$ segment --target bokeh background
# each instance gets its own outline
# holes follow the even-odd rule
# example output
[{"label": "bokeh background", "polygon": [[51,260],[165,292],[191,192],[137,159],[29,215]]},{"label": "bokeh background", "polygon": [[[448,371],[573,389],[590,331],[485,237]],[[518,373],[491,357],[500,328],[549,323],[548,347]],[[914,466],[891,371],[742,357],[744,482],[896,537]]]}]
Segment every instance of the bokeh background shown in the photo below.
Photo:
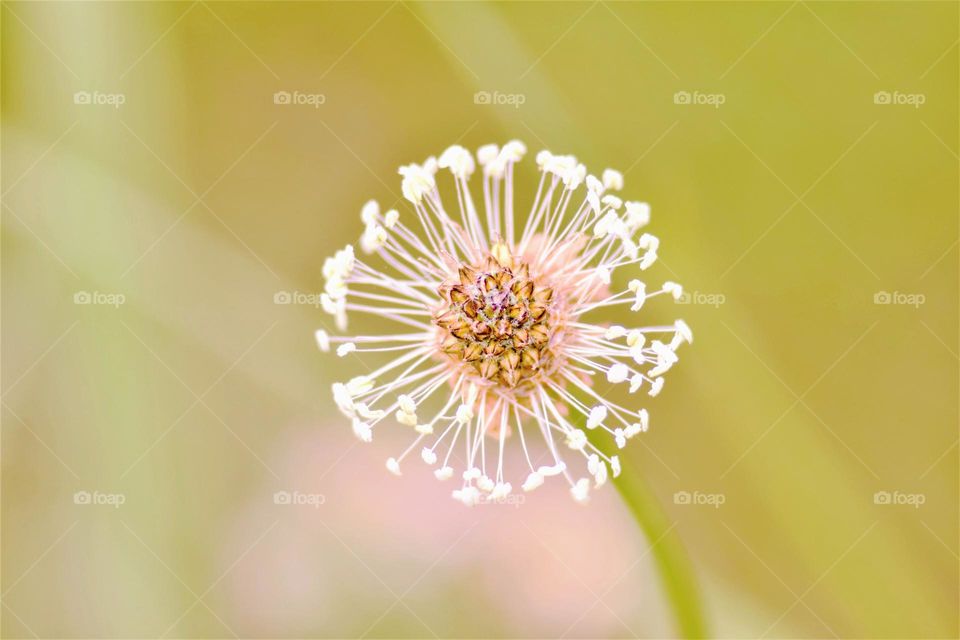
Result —
[{"label": "bokeh background", "polygon": [[[370,197],[405,210],[395,169],[459,143],[471,147],[520,137],[530,148],[575,154],[595,172],[612,166],[626,173],[625,197],[650,201],[662,258],[649,277],[682,281],[691,297],[649,313],[686,319],[697,335],[660,397],[649,402],[652,430],[625,452],[629,473],[641,473],[658,495],[696,570],[712,633],[720,637],[958,637],[958,4],[954,2],[538,3],[2,3],[2,633],[4,637],[671,637],[675,632],[645,540],[613,490],[601,491],[584,510],[556,482],[521,503],[465,509],[447,498],[450,489],[414,463],[396,480],[382,466],[406,439],[398,434],[359,446],[332,405],[328,386],[355,365],[317,352],[312,332],[330,321],[314,304],[323,257],[360,235],[359,207]],[[683,491],[723,497],[719,508],[674,500]],[[274,493],[297,494],[306,505],[276,504]],[[303,95],[302,104],[277,104],[274,93]]]}]

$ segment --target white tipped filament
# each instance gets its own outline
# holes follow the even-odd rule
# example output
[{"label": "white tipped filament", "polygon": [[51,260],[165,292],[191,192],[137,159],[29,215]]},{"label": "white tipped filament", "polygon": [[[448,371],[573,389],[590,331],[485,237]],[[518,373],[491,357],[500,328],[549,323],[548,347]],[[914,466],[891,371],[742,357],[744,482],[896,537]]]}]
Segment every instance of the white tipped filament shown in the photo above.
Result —
[{"label": "white tipped filament", "polygon": [[[522,213],[514,209],[514,169],[527,152],[521,141],[478,148],[476,155],[457,144],[423,163],[401,166],[402,191],[413,213],[383,212],[374,200],[362,206],[360,247],[370,261],[346,247],[324,262],[325,291],[320,302],[342,332],[351,313],[365,313],[400,326],[396,333],[331,337],[323,328],[314,335],[319,348],[342,357],[382,353],[391,358],[374,371],[333,386],[334,401],[360,439],[368,443],[385,420],[411,430],[412,441],[403,453],[386,461],[387,470],[398,476],[408,454],[417,451],[439,480],[462,478],[452,497],[467,505],[508,500],[515,489],[531,492],[553,477],[563,477],[575,501],[587,502],[590,492],[621,472],[620,458],[604,454],[600,447],[621,449],[635,436],[648,430],[648,410],[623,408],[610,398],[618,387],[630,395],[644,388],[650,397],[662,392],[665,374],[677,363],[678,346],[694,341],[691,329],[682,319],[669,326],[629,326],[602,324],[602,311],[621,304],[639,313],[650,299],[665,293],[679,301],[684,290],[672,281],[651,288],[637,276],[655,263],[661,241],[649,233],[636,234],[650,223],[650,207],[646,203],[623,200],[612,192],[624,189],[623,174],[609,168],[596,178],[573,157],[541,152],[535,157],[541,173],[531,209]],[[442,170],[456,195],[455,208],[447,210],[441,198],[437,175]],[[527,470],[509,480],[506,462],[512,456]],[[582,473],[573,474],[561,453],[582,460]],[[469,182],[479,165],[480,200],[475,201]],[[615,289],[621,272],[627,272],[628,286]]]}]

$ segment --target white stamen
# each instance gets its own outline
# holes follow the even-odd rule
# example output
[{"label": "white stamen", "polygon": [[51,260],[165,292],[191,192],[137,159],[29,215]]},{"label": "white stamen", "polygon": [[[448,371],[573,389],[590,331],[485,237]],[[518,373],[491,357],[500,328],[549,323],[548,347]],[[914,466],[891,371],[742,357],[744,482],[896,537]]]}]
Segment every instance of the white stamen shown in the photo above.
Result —
[{"label": "white stamen", "polygon": [[612,383],[619,383],[624,381],[628,378],[630,371],[626,364],[621,363],[617,363],[610,368],[607,373],[607,380]]},{"label": "white stamen", "polygon": [[657,255],[656,251],[647,251],[641,259],[639,266],[640,270],[645,270],[649,268],[657,259]]},{"label": "white stamen", "polygon": [[466,404],[461,404],[458,408],[456,412],[456,420],[462,424],[465,424],[469,422],[473,419],[474,415],[472,408]]},{"label": "white stamen", "polygon": [[358,419],[354,418],[352,422],[352,428],[354,433],[361,441],[368,442],[372,442],[372,430],[369,424],[363,422]]},{"label": "white stamen", "polygon": [[663,291],[671,294],[675,300],[679,300],[682,296],[683,292],[682,286],[676,283],[670,281],[666,281],[662,287]]},{"label": "white stamen", "polygon": [[665,380],[663,377],[659,377],[654,380],[648,393],[652,398],[659,394],[662,389],[664,385]]},{"label": "white stamen", "polygon": [[588,419],[586,425],[588,429],[594,429],[605,421],[608,413],[607,407],[604,405],[599,405],[594,407],[590,410]]},{"label": "white stamen", "polygon": [[544,483],[544,477],[540,474],[536,472],[533,472],[528,475],[521,488],[524,491],[531,491]]},{"label": "white stamen", "polygon": [[605,339],[609,340],[613,340],[621,337],[627,334],[627,330],[623,327],[619,325],[611,325],[606,331],[604,335]]},{"label": "white stamen", "polygon": [[639,229],[650,223],[650,208],[649,204],[641,202],[625,202],[627,220],[627,224],[633,229]]},{"label": "white stamen", "polygon": [[[676,365],[678,347],[693,340],[691,328],[680,319],[667,326],[626,327],[606,323],[599,312],[622,304],[636,313],[665,293],[680,301],[683,287],[670,281],[651,294],[641,279],[630,280],[626,290],[611,289],[619,274],[646,270],[655,263],[661,242],[656,236],[639,231],[650,223],[650,204],[620,198],[624,176],[611,168],[593,176],[574,156],[540,151],[535,158],[540,171],[532,197],[514,196],[525,172],[518,168],[528,149],[515,139],[501,146],[485,144],[473,153],[457,144],[419,164],[400,167],[402,195],[409,203],[403,219],[395,208],[383,213],[377,200],[363,204],[358,248],[376,257],[377,267],[360,259],[349,245],[322,262],[323,288],[319,304],[343,333],[351,313],[371,314],[381,323],[395,323],[402,328],[377,335],[331,337],[323,328],[314,333],[319,350],[384,359],[371,372],[332,386],[334,402],[360,440],[370,442],[379,424],[411,426],[416,433],[403,453],[386,461],[387,470],[398,476],[404,458],[416,450],[440,481],[461,474],[464,482],[450,494],[467,506],[509,499],[514,485],[531,492],[552,477],[563,476],[575,501],[587,502],[592,486],[599,487],[622,472],[620,459],[603,452],[625,447],[631,438],[648,430],[649,413],[616,404],[603,381],[628,384],[631,395],[644,387],[651,397],[661,392],[666,372]],[[510,445],[517,441],[528,472],[522,483],[509,476]],[[562,458],[568,446],[587,473],[570,471]],[[530,211],[516,212],[516,204],[532,200]],[[455,193],[452,206],[442,200]]]},{"label": "white stamen", "polygon": [[401,473],[399,463],[396,458],[390,457],[386,462],[386,467],[391,473],[400,477]]},{"label": "white stamen", "polygon": [[609,168],[604,170],[602,176],[604,188],[619,191],[623,189],[624,182],[623,181],[623,175],[618,171]]},{"label": "white stamen", "polygon": [[361,219],[364,224],[368,226],[376,223],[380,212],[378,203],[374,200],[370,200],[363,205],[361,212]]},{"label": "white stamen", "polygon": [[576,429],[567,433],[567,445],[570,449],[577,450],[581,450],[587,445],[587,438],[585,433],[582,430]]},{"label": "white stamen", "polygon": [[571,494],[574,500],[579,503],[586,503],[589,499],[589,493],[590,485],[588,479],[583,478],[578,480],[571,489]]},{"label": "white stamen", "polygon": [[330,340],[329,335],[326,331],[322,329],[315,330],[315,336],[316,342],[321,351],[325,352],[329,352],[330,348]]}]

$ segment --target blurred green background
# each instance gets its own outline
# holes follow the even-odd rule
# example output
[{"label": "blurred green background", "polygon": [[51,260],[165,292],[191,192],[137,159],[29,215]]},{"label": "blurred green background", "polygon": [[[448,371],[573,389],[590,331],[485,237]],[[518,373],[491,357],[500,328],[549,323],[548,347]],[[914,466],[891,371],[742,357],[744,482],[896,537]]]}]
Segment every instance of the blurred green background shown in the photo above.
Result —
[{"label": "blurred green background", "polygon": [[[370,197],[388,207],[400,200],[397,167],[460,143],[470,148],[520,137],[532,149],[576,154],[595,173],[610,165],[625,172],[625,197],[650,201],[662,258],[649,277],[682,281],[690,295],[685,304],[649,312],[687,320],[697,336],[659,398],[649,402],[653,428],[624,452],[627,465],[653,485],[695,565],[712,633],[721,637],[958,637],[958,4],[954,2],[778,3],[2,3],[2,351],[2,633],[4,637],[671,637],[674,631],[644,539],[612,489],[600,492],[586,511],[573,504],[562,486],[546,486],[519,506],[465,509],[448,498],[450,488],[413,463],[401,480],[386,475],[382,463],[405,439],[389,435],[359,447],[330,401],[329,386],[349,365],[316,352],[312,331],[330,320],[312,304],[324,257],[360,235],[359,207]],[[723,495],[719,508],[674,499],[683,492]],[[316,97],[311,105],[275,103],[276,92]],[[307,504],[277,504],[276,491]]]}]

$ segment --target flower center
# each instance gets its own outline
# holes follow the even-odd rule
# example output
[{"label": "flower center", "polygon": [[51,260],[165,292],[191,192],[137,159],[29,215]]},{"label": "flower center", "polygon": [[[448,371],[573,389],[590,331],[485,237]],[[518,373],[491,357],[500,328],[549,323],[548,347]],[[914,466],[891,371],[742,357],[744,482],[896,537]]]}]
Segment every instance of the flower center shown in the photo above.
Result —
[{"label": "flower center", "polygon": [[442,331],[442,350],[480,378],[512,388],[531,382],[553,363],[550,345],[553,332],[551,311],[555,292],[532,277],[528,265],[513,258],[505,244],[499,242],[479,265],[459,267],[458,278],[450,278],[439,287],[438,292],[445,303],[434,316],[434,321]]}]

